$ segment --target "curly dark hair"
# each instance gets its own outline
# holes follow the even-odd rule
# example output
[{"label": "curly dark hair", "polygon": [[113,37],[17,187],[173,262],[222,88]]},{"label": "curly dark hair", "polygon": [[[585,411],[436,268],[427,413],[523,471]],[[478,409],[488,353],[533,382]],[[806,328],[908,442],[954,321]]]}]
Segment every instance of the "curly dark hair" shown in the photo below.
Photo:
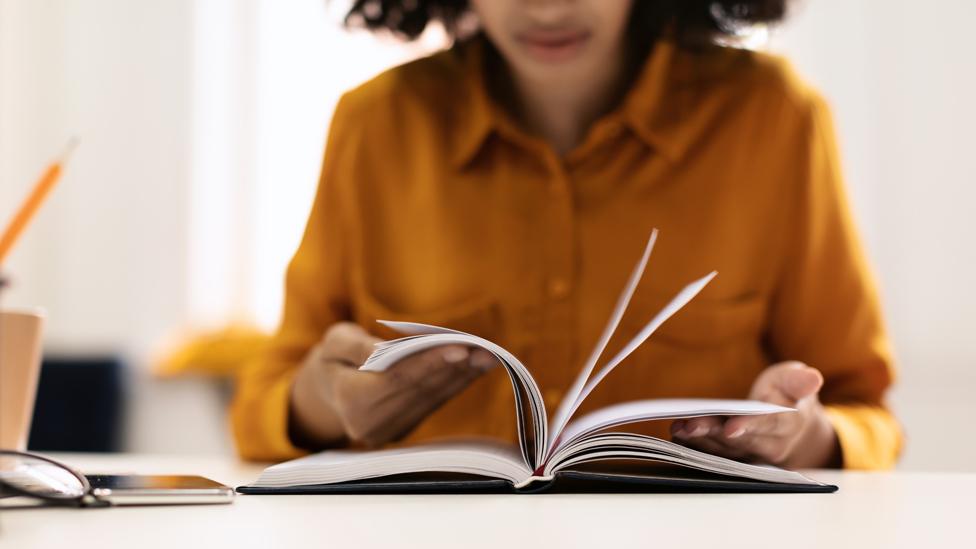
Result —
[{"label": "curly dark hair", "polygon": [[[694,42],[732,35],[744,25],[778,22],[785,16],[789,0],[635,0],[631,18],[630,30],[649,38],[656,37],[667,27],[674,32],[675,37],[684,42]],[[469,13],[469,0],[355,0],[345,19],[346,25],[374,30],[385,30],[409,40],[418,37],[432,20],[440,22],[453,39],[459,36],[462,22]]]}]

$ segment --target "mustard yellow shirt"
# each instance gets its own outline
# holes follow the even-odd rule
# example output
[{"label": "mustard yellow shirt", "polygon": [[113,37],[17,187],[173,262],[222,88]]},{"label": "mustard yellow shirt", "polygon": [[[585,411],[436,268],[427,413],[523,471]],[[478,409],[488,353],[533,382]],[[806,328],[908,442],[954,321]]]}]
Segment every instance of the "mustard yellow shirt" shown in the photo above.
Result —
[{"label": "mustard yellow shirt", "polygon": [[[895,373],[876,295],[845,196],[830,116],[822,100],[799,80],[782,60],[762,53],[722,48],[688,51],[668,41],[658,42],[621,106],[591,127],[581,146],[561,158],[544,141],[521,130],[491,99],[484,85],[485,45],[475,41],[390,70],[344,96],[335,110],[318,191],[303,240],[288,269],[283,321],[267,354],[243,369],[231,415],[240,454],[250,459],[279,460],[301,455],[288,436],[288,391],[302,359],[333,322],[350,319],[382,337],[394,337],[376,319],[421,321],[472,332],[501,344],[525,362],[542,387],[547,407],[553,411],[595,342],[653,227],[661,233],[645,276],[610,351],[632,336],[682,285],[715,269],[719,275],[692,303],[666,323],[592,394],[582,411],[630,399],[669,397],[745,397],[761,369],[780,360],[800,360],[821,370],[826,380],[821,396],[838,435],[846,468],[882,468],[894,464],[901,444],[900,428],[882,401]],[[483,377],[420,424],[408,440],[455,435],[484,435],[516,440],[512,386],[501,368]],[[641,425],[642,432],[667,438],[667,425]]]}]

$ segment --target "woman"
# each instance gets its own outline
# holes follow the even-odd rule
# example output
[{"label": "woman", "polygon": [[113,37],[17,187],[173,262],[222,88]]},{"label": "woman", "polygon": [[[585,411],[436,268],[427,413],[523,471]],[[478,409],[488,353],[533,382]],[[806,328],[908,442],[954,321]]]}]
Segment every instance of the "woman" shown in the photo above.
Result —
[{"label": "woman", "polygon": [[901,441],[898,425],[882,402],[894,373],[876,296],[845,200],[830,121],[822,101],[773,56],[713,45],[736,24],[773,22],[783,16],[785,0],[432,0],[359,2],[353,6],[349,19],[414,38],[434,18],[455,34],[475,20],[479,32],[448,50],[389,71],[344,96],[335,111],[318,192],[302,243],[288,270],[284,320],[266,357],[245,368],[232,414],[239,449],[246,458],[278,460],[316,449],[453,435],[484,435],[516,439],[511,385],[489,355],[461,347],[443,347],[406,359],[384,374],[356,370],[380,339],[396,336],[374,323],[378,319],[400,319],[437,324],[477,333],[511,350],[533,370],[553,410],[594,343],[652,227],[661,229],[659,244],[621,330],[630,336],[685,282],[716,268],[720,276],[590,395],[582,411],[628,399],[667,397],[751,397],[798,408],[798,413],[756,418],[706,418],[642,427],[649,434],[666,437],[722,455],[792,467],[888,468],[895,461]]}]

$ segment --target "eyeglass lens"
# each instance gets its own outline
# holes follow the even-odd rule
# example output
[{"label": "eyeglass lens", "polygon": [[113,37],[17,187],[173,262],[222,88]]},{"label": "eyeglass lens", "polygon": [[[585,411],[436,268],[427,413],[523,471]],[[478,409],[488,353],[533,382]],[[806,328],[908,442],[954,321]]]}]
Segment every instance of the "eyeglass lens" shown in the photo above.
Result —
[{"label": "eyeglass lens", "polygon": [[86,492],[86,487],[77,476],[62,466],[27,455],[5,454],[0,454],[0,483],[16,491],[29,494],[48,499],[75,499],[83,497]]}]

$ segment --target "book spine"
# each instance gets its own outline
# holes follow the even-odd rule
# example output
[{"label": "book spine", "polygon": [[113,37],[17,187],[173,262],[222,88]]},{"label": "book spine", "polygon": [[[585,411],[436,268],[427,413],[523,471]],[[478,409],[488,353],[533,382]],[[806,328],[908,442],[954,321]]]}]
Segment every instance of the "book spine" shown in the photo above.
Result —
[{"label": "book spine", "polygon": [[518,491],[528,491],[530,492],[535,491],[541,487],[543,488],[553,481],[554,475],[542,476],[534,474],[522,481],[514,484],[514,488]]}]

